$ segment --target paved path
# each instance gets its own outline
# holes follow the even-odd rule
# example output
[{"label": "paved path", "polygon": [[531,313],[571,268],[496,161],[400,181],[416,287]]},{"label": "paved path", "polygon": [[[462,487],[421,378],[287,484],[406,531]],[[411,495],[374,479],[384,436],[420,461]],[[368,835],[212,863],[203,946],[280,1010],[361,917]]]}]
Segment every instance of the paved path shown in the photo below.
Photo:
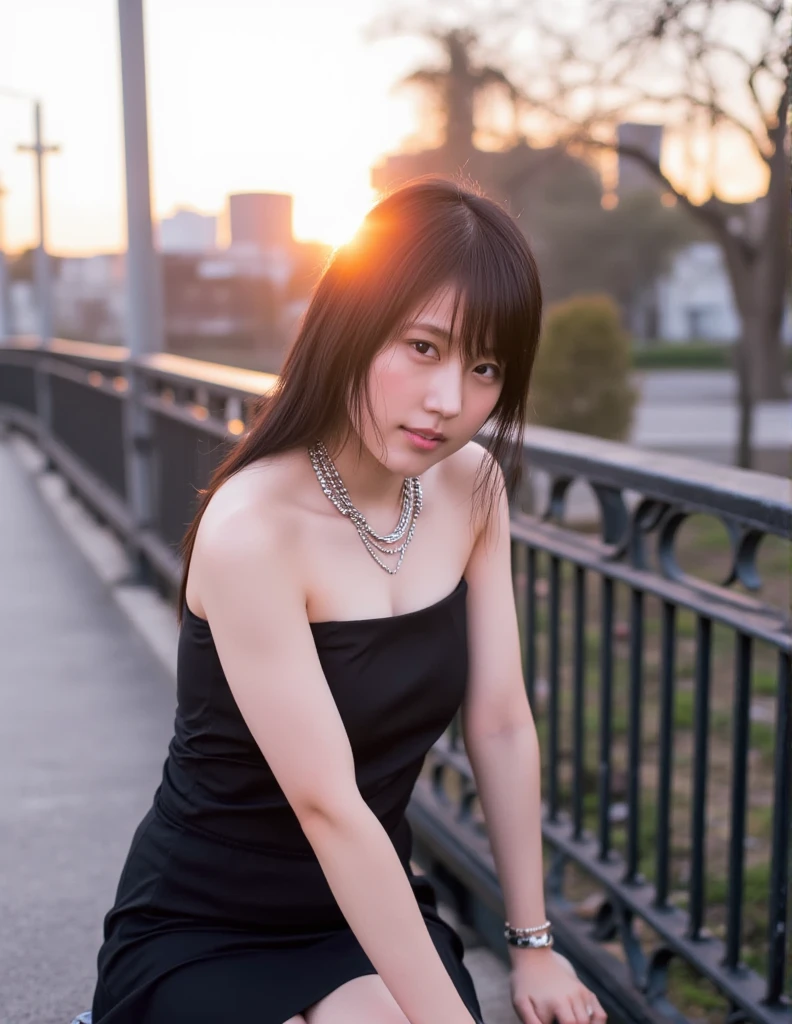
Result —
[{"label": "paved path", "polygon": [[[654,371],[635,375],[635,382],[642,394],[636,410],[630,443],[641,447],[683,452],[720,461],[730,461],[737,440],[739,419],[736,395],[736,380],[734,374],[722,371]],[[756,403],[754,425],[754,444],[757,449],[779,449],[786,452],[792,444],[792,403],[786,401]]]},{"label": "paved path", "polygon": [[[103,916],[110,905],[134,827],[149,805],[161,773],[175,708],[172,620],[168,607],[157,607],[141,588],[113,588],[101,580],[72,539],[76,537],[93,562],[113,562],[113,553],[97,532],[86,541],[91,525],[79,532],[59,504],[50,507],[8,443],[0,442],[0,829],[0,1024],[65,1024],[90,1005]],[[517,1024],[510,1003],[506,970],[488,949],[478,946],[465,953],[488,1024]]]},{"label": "paved path", "polygon": [[0,778],[0,1020],[5,1024],[65,1024],[90,1005],[103,915],[109,907],[135,823],[148,806],[157,783],[172,724],[176,693],[164,670],[60,526],[7,445],[0,443]]}]

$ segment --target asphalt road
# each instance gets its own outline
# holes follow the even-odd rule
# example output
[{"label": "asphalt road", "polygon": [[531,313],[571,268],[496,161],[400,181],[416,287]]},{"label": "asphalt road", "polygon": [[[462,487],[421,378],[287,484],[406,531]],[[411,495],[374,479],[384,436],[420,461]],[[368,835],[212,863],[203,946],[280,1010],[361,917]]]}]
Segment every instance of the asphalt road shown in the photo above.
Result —
[{"label": "asphalt road", "polygon": [[[654,371],[635,375],[635,382],[640,391],[640,399],[636,407],[630,442],[640,447],[680,452],[721,462],[730,462],[738,435],[738,412],[735,377],[731,373],[720,371]],[[757,403],[754,415],[754,444],[757,449],[787,451],[792,444],[792,403],[787,401]],[[792,380],[788,391],[792,395]],[[774,468],[769,471],[782,472]]]}]

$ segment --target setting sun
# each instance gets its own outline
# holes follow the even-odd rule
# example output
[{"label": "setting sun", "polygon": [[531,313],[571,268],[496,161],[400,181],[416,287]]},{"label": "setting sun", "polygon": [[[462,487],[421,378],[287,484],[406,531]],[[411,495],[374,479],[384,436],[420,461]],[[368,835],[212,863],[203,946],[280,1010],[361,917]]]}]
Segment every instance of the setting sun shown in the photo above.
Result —
[{"label": "setting sun", "polygon": [[335,247],[350,241],[357,231],[364,217],[375,200],[375,192],[366,184],[362,183],[359,192],[350,188],[349,183],[339,184],[338,194],[334,194],[332,186],[322,181],[322,191],[295,196],[294,230],[295,237],[301,240],[314,240],[324,242]]}]

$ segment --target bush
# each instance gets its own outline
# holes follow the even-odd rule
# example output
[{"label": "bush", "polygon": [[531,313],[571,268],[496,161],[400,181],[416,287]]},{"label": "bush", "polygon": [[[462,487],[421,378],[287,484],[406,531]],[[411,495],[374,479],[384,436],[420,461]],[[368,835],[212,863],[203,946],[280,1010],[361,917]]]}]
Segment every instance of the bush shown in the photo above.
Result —
[{"label": "bush", "polygon": [[625,440],[630,432],[637,393],[630,384],[631,364],[631,346],[629,337],[621,326],[618,306],[606,295],[583,295],[551,306],[547,314],[537,355],[528,402],[528,420],[536,424],[616,440]]}]

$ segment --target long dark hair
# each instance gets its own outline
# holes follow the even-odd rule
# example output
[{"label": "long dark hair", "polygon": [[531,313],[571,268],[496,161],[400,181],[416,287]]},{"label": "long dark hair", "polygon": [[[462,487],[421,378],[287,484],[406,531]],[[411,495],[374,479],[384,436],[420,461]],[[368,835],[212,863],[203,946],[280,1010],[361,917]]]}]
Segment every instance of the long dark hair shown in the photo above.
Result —
[{"label": "long dark hair", "polygon": [[501,392],[489,420],[487,447],[496,460],[483,460],[483,475],[476,487],[474,514],[480,509],[482,485],[489,500],[487,516],[493,507],[495,461],[502,465],[508,493],[512,496],[522,477],[520,441],[525,421],[525,402],[540,329],[542,300],[538,272],[528,244],[512,218],[501,207],[474,188],[433,176],[413,180],[385,196],[369,211],[353,241],[335,251],[316,286],[298,334],[284,362],[276,386],[255,408],[250,427],[213,473],[207,488],[199,492],[199,508],[181,543],[183,571],[176,614],[181,624],[188,570],[200,520],[213,493],[238,470],[264,457],[310,446],[319,437],[329,446],[351,434],[364,404],[371,409],[366,383],[371,362],[386,342],[403,328],[414,309],[444,284],[455,287],[453,321],[462,302],[459,343],[465,359],[479,358],[491,343],[503,374]]}]

